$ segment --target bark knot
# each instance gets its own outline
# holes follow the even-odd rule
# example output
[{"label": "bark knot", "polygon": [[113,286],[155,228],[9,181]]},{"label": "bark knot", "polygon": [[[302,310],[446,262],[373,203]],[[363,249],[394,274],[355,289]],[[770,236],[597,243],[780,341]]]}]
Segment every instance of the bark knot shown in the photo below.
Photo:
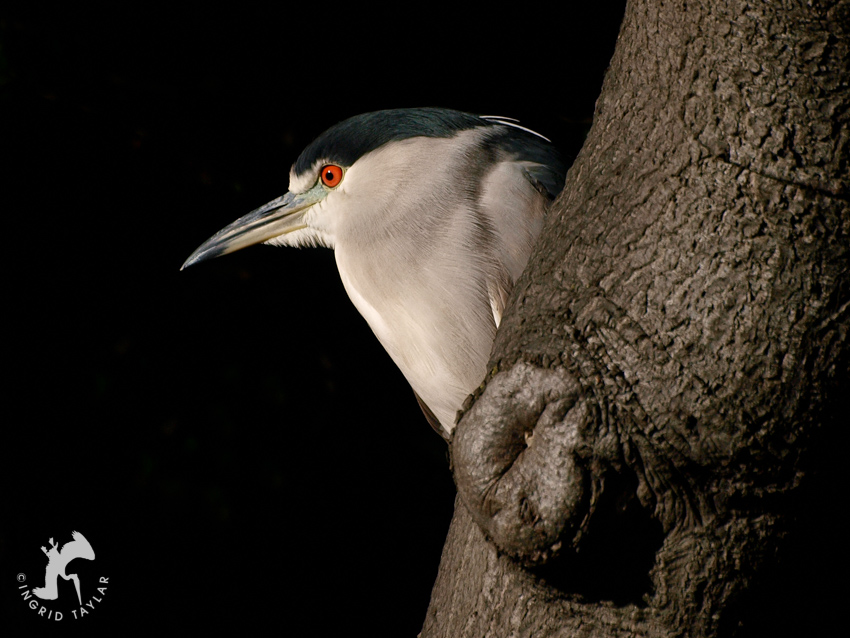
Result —
[{"label": "bark knot", "polygon": [[588,448],[585,438],[592,412],[577,381],[564,370],[542,369],[521,361],[507,370],[496,373],[459,423],[452,444],[452,462],[460,497],[476,522],[502,551],[529,564],[544,562],[557,551],[563,541],[571,542],[579,532],[588,508],[587,476],[582,461]]}]

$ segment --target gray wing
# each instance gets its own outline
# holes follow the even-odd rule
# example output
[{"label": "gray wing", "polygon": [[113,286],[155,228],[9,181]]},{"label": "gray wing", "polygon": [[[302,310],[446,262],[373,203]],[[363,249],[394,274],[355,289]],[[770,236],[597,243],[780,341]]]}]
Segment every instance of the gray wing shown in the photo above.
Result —
[{"label": "gray wing", "polygon": [[545,214],[550,204],[563,188],[565,179],[565,166],[557,150],[546,138],[505,118],[488,117],[487,120],[498,124],[491,133],[490,143],[498,152],[499,160],[484,179],[480,202],[483,210],[498,239],[496,254],[501,263],[497,273],[488,283],[488,291],[495,322],[498,327],[512,287],[525,268],[533,246],[541,230]]},{"label": "gray wing", "polygon": [[440,422],[431,410],[414,390],[414,394],[418,403],[431,427],[445,440],[449,443],[449,437]]}]

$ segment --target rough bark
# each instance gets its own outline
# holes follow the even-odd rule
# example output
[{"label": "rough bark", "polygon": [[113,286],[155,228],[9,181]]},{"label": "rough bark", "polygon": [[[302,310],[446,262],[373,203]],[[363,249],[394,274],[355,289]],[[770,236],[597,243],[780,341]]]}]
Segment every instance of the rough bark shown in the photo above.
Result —
[{"label": "rough bark", "polygon": [[847,382],[850,353],[850,132],[850,2],[677,1],[630,1],[586,144],[575,162],[496,339],[489,377],[466,407],[450,447],[459,498],[422,636],[521,636],[712,635],[735,633],[743,600],[785,533],[789,504],[802,485],[819,443],[832,435],[828,418]]}]

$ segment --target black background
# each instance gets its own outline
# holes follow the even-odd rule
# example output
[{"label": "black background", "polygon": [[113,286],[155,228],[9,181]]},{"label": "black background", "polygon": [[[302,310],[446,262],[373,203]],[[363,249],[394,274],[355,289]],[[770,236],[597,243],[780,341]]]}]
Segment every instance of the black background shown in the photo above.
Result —
[{"label": "black background", "polygon": [[[262,9],[195,3],[166,6],[109,2],[3,9],[0,15],[0,216],[3,226],[3,403],[0,544],[0,626],[21,632],[150,633],[173,635],[203,631],[415,636],[421,627],[453,506],[453,488],[443,443],[426,424],[406,383],[345,296],[330,251],[254,248],[180,272],[181,262],[207,237],[237,217],[286,191],[289,167],[303,147],[329,125],[357,113],[383,108],[432,105],[514,117],[548,136],[570,157],[579,151],[613,49],[624,3],[569,3],[555,11],[544,5],[443,7],[405,3],[374,10],[350,3],[273,3]],[[21,603],[14,576],[22,572],[31,588],[42,584],[46,540],[69,541],[72,529],[87,535],[97,559],[76,567],[86,588],[102,575],[111,580],[102,603],[81,622],[67,617],[54,626]],[[70,584],[61,581],[60,603],[74,597]]]}]

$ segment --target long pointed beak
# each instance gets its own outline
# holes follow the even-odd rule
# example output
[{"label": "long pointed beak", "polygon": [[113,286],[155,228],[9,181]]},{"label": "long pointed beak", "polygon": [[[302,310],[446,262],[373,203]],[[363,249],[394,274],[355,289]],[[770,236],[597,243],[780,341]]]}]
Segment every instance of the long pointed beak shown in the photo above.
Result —
[{"label": "long pointed beak", "polygon": [[258,208],[225,227],[197,248],[182,265],[181,270],[198,262],[224,255],[258,243],[264,242],[284,234],[289,233],[305,228],[304,217],[308,209],[320,199],[322,194],[318,189],[313,189],[298,195],[290,192]]}]

